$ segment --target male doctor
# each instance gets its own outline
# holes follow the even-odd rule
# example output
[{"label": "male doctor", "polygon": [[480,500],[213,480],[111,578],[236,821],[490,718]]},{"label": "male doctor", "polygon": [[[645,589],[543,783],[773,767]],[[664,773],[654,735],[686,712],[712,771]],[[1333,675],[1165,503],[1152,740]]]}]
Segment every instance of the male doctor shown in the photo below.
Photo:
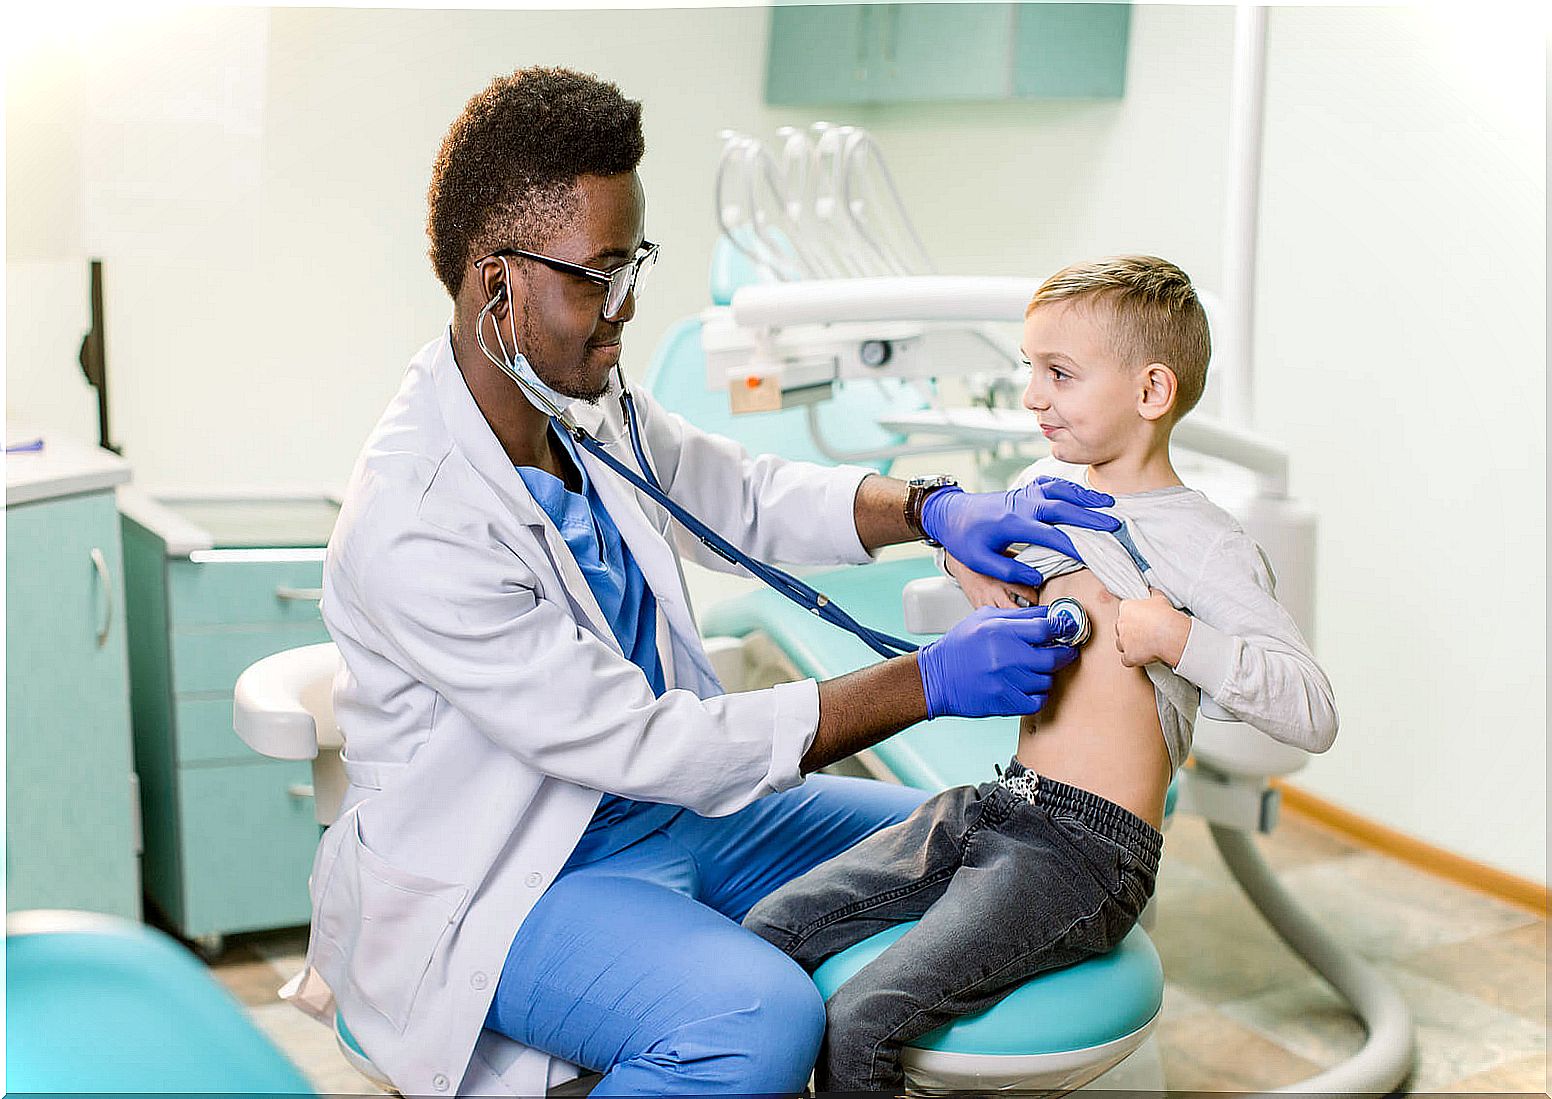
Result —
[{"label": "male doctor", "polygon": [[[348,742],[346,810],[323,837],[313,871],[313,929],[299,1002],[326,1019],[335,1005],[359,1044],[404,1094],[540,1094],[584,1068],[604,1074],[594,1094],[780,1093],[803,1089],[823,1033],[823,1005],[808,976],[738,922],[770,890],[912,811],[922,794],[887,784],[808,774],[930,716],[1033,713],[1070,651],[1050,645],[1042,609],[982,612],[923,650],[835,679],[725,695],[700,644],[679,567],[679,554],[720,565],[647,498],[564,435],[500,366],[503,362],[636,469],[612,379],[652,245],[645,242],[640,107],[610,84],[567,70],[531,68],[497,80],[470,101],[445,138],[429,189],[430,259],[454,302],[450,327],[420,351],[358,460],[327,558],[323,615],[344,659],[335,708]],[[1014,540],[1072,548],[1052,521],[1109,529],[1114,521],[1085,509],[1111,500],[1060,482],[1004,496],[889,480],[857,467],[824,468],[746,453],[636,395],[645,455],[669,495],[754,557],[804,564],[865,562],[879,546],[928,536],[983,572],[1039,583],[1000,552]]]}]

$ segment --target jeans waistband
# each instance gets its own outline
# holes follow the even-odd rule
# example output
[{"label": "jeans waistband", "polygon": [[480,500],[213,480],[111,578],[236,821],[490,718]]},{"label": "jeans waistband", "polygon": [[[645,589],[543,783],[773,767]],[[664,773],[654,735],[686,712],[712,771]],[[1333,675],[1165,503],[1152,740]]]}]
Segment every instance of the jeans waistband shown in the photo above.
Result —
[{"label": "jeans waistband", "polygon": [[1008,779],[1026,775],[1035,780],[1033,803],[1049,810],[1065,810],[1078,816],[1104,834],[1121,843],[1156,867],[1162,852],[1163,836],[1152,825],[1127,809],[1089,791],[1029,771],[1015,758],[1003,774]]}]

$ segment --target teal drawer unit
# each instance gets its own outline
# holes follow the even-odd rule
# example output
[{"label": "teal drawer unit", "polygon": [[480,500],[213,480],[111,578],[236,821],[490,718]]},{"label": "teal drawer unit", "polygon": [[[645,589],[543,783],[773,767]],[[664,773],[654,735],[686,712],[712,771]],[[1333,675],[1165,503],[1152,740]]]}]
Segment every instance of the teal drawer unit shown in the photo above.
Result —
[{"label": "teal drawer unit", "polygon": [[307,881],[318,839],[309,764],[270,761],[244,746],[231,727],[234,682],[248,665],[275,652],[329,640],[319,613],[326,528],[312,530],[316,546],[297,545],[310,539],[285,536],[286,523],[246,524],[243,531],[256,540],[267,534],[280,545],[224,544],[219,522],[207,535],[205,548],[190,550],[159,525],[169,504],[126,508],[124,534],[131,627],[131,666],[136,758],[143,782],[146,893],[176,931],[214,953],[225,934],[304,924],[310,917]]},{"label": "teal drawer unit", "polygon": [[138,919],[140,915],[139,818],[131,751],[120,533],[112,490],[36,500],[6,507],[6,897],[8,910],[69,907]]},{"label": "teal drawer unit", "polygon": [[779,106],[859,105],[922,102],[1119,98],[1124,94],[1131,10],[1128,4],[1052,3],[867,3],[825,5],[778,4],[771,9],[766,78],[766,103]]},{"label": "teal drawer unit", "polygon": [[307,762],[270,761],[252,765],[183,767],[178,772],[178,800],[188,820],[201,822],[198,830],[185,835],[179,849],[184,879],[197,885],[186,890],[181,917],[193,937],[306,923],[310,914],[307,879],[319,835],[311,795],[311,768]]}]

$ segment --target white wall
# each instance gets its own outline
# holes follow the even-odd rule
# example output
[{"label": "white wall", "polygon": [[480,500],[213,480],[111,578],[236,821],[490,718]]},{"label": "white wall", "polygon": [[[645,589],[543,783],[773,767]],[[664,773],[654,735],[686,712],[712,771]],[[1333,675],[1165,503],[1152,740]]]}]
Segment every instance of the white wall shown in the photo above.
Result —
[{"label": "white wall", "polygon": [[1270,23],[1256,413],[1262,428],[1293,445],[1294,487],[1322,516],[1317,643],[1339,693],[1345,729],[1338,747],[1296,780],[1315,792],[1449,849],[1546,882],[1546,524],[1545,37],[1484,14],[1300,9],[1278,11]]},{"label": "white wall", "polygon": [[[491,74],[542,61],[604,73],[646,104],[649,229],[666,251],[627,341],[627,367],[639,372],[665,326],[703,304],[717,130],[728,126],[765,134],[816,116],[761,103],[766,14],[758,9],[499,13],[284,9],[213,11],[121,26],[75,51],[24,58],[8,78],[8,415],[90,435],[92,403],[75,367],[87,252],[106,256],[116,431],[144,483],[339,482],[412,352],[444,323],[448,304],[425,259],[423,191],[445,125]],[[1323,515],[1317,645],[1336,682],[1345,719],[1340,744],[1300,777],[1305,786],[1401,830],[1527,877],[1545,881],[1545,360],[1543,31],[1422,11],[1295,8],[1271,13],[1259,316],[1258,425],[1293,448],[1296,487]],[[1164,253],[1211,287],[1217,284],[1233,13],[1225,8],[1143,6],[1135,9],[1128,93],[1122,102],[889,107],[833,113],[873,129],[943,270],[1043,274],[1070,260],[1123,250]],[[1489,637],[1467,641],[1453,600],[1480,594],[1495,579]]]}]

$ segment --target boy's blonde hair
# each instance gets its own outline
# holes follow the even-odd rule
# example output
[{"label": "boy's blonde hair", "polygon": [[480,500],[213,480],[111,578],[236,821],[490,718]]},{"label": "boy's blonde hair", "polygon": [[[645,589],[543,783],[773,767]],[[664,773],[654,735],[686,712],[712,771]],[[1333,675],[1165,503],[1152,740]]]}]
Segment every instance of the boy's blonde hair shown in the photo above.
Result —
[{"label": "boy's blonde hair", "polygon": [[1111,330],[1130,366],[1159,362],[1170,368],[1177,378],[1177,394],[1172,420],[1177,421],[1195,407],[1204,390],[1211,345],[1207,318],[1189,277],[1178,266],[1158,257],[1132,254],[1072,265],[1047,278],[1026,308],[1026,318],[1039,307],[1059,301],[1088,301],[1106,304],[1111,316]]}]

